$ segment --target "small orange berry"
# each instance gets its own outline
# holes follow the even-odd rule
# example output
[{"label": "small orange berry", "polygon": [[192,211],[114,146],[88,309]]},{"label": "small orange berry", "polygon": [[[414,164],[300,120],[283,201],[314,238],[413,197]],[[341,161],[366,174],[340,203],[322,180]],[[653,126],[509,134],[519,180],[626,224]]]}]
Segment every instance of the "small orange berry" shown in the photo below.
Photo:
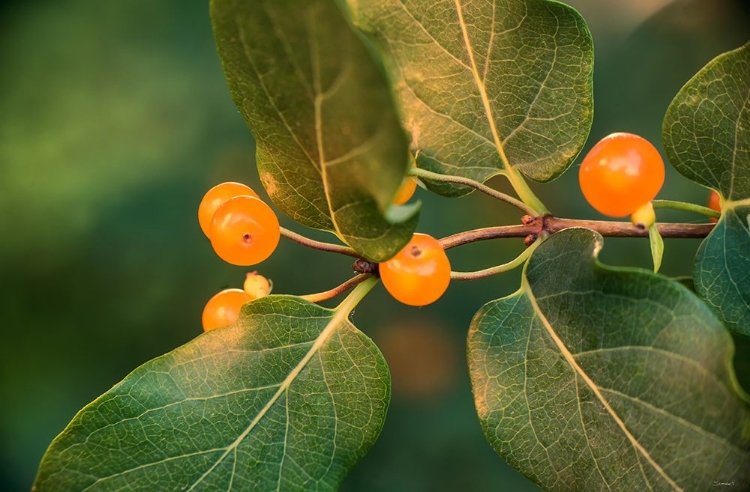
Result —
[{"label": "small orange berry", "polygon": [[213,247],[218,256],[230,264],[242,266],[254,265],[265,260],[275,251],[280,239],[280,225],[274,212],[267,204],[257,198],[249,196],[239,196],[229,200],[219,207],[214,215],[209,236]]},{"label": "small orange berry", "polygon": [[445,251],[436,239],[426,234],[415,233],[410,241],[401,251],[388,261],[380,263],[379,268],[380,276],[387,291],[397,300],[405,304],[415,306],[423,306],[434,302],[441,297],[447,289],[450,282],[451,267]]},{"label": "small orange berry", "polygon": [[402,205],[409,201],[409,200],[413,195],[416,189],[417,185],[416,181],[412,178],[407,176],[400,187],[395,196],[393,200],[393,205]]},{"label": "small orange berry", "polygon": [[226,289],[216,294],[209,300],[204,308],[202,315],[202,325],[205,332],[218,328],[231,325],[236,322],[239,316],[242,305],[252,300],[245,291],[238,289]]},{"label": "small orange berry", "polygon": [[[708,201],[708,208],[721,213],[721,199],[717,191],[711,190],[709,194]],[[714,223],[718,223],[718,219],[712,217],[710,220]]]},{"label": "small orange berry", "polygon": [[210,189],[204,196],[199,206],[198,214],[200,227],[205,235],[209,236],[212,219],[217,209],[228,200],[237,196],[244,195],[252,196],[259,199],[257,194],[249,187],[241,183],[233,182],[226,182],[217,185]]}]

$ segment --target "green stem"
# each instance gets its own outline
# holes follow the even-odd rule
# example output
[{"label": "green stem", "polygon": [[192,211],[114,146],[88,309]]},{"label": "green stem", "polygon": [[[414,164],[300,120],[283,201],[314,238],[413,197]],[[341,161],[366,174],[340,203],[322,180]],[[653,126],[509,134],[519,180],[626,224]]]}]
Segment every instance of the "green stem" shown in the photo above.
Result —
[{"label": "green stem", "polygon": [[343,313],[347,315],[350,313],[378,282],[378,278],[370,276],[356,286],[352,292],[335,308],[336,314]]},{"label": "green stem", "polygon": [[504,264],[473,272],[451,272],[451,279],[458,280],[475,280],[510,271],[522,265],[533,253],[537,247],[541,244],[542,240],[537,240],[516,258]]},{"label": "green stem", "polygon": [[530,215],[538,216],[545,215],[549,213],[546,207],[536,195],[531,190],[521,174],[516,171],[512,166],[508,166],[504,172],[516,192],[523,202],[535,210],[535,213]]},{"label": "green stem", "polygon": [[539,215],[536,209],[517,199],[487,186],[472,179],[458,176],[446,175],[436,173],[415,167],[410,168],[410,175],[423,179],[439,182],[457,184],[471,187],[494,198],[505,202],[519,209],[528,215],[536,216]]},{"label": "green stem", "polygon": [[653,200],[653,205],[654,209],[672,209],[692,212],[714,218],[719,218],[721,213],[707,207],[685,202],[669,200]]}]

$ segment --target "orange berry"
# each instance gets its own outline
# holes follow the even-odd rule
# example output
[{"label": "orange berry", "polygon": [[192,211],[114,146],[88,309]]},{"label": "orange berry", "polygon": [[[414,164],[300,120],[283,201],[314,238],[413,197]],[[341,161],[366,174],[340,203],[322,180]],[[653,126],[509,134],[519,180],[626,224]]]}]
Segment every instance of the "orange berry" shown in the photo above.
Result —
[{"label": "orange berry", "polygon": [[423,306],[438,300],[447,289],[450,282],[451,267],[445,251],[436,239],[426,234],[415,233],[410,241],[401,251],[388,261],[380,263],[379,268],[380,276],[387,291],[397,300],[405,304],[415,306]]},{"label": "orange berry", "polygon": [[257,299],[269,295],[272,289],[272,282],[262,275],[261,275],[256,272],[251,272],[247,274],[243,287],[245,292],[253,299]]},{"label": "orange berry", "polygon": [[210,189],[204,196],[199,206],[198,214],[200,227],[204,233],[208,238],[213,217],[217,209],[228,200],[237,196],[246,195],[259,198],[257,194],[249,187],[241,183],[233,182],[226,182],[217,185]]},{"label": "orange berry", "polygon": [[202,315],[202,325],[205,332],[218,328],[231,325],[236,322],[239,316],[242,305],[252,300],[250,296],[244,291],[239,289],[226,289],[216,294],[209,300],[204,308]]},{"label": "orange berry", "polygon": [[409,200],[413,195],[416,189],[417,185],[416,181],[410,177],[406,177],[404,181],[397,192],[393,200],[393,205],[402,205],[409,201]]},{"label": "orange berry", "polygon": [[[711,190],[709,194],[707,207],[718,212],[721,212],[721,199],[717,191]],[[718,219],[712,217],[710,220],[714,223],[718,223]]]},{"label": "orange berry", "polygon": [[654,199],[662,187],[665,175],[664,164],[659,152],[651,143],[639,136],[627,133],[614,133],[604,138],[595,145],[584,158],[580,168],[579,181],[582,192],[591,206],[604,215],[615,217],[622,217],[632,214],[635,210]]},{"label": "orange berry", "polygon": [[218,256],[230,264],[242,266],[254,265],[265,260],[276,250],[280,237],[280,225],[274,212],[267,204],[257,198],[249,196],[238,196],[227,201],[217,209],[213,218],[209,236],[213,247]]}]

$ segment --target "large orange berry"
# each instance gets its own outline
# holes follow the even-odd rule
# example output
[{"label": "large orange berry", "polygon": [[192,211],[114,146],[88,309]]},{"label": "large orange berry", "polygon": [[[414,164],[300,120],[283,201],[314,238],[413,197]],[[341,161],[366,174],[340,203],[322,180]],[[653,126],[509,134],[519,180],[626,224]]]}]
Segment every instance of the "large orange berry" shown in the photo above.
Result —
[{"label": "large orange berry", "polygon": [[259,198],[257,194],[249,187],[241,183],[233,182],[224,182],[213,187],[205,194],[199,206],[198,214],[200,227],[205,235],[209,236],[212,219],[217,209],[228,200],[237,196],[246,195]]},{"label": "large orange berry", "polygon": [[267,204],[257,198],[249,196],[238,196],[227,201],[217,209],[214,215],[209,235],[213,247],[218,256],[230,264],[242,266],[249,266],[265,261],[275,250],[280,240],[280,225],[274,212]]},{"label": "large orange berry", "polygon": [[253,299],[244,291],[239,289],[226,289],[216,294],[209,300],[204,308],[202,315],[202,324],[204,331],[207,331],[230,325],[237,321],[242,306]]},{"label": "large orange berry", "polygon": [[584,158],[580,168],[579,179],[581,190],[591,206],[604,215],[615,217],[622,217],[632,214],[636,209],[653,200],[663,185],[665,173],[663,161],[658,151],[651,143],[639,136],[627,133],[614,133],[604,138],[595,145]]},{"label": "large orange berry", "polygon": [[438,300],[447,289],[450,282],[451,267],[445,251],[436,239],[426,234],[415,233],[409,243],[396,255],[388,261],[380,263],[379,268],[380,276],[387,291],[397,300],[405,304],[415,306],[423,306]]}]

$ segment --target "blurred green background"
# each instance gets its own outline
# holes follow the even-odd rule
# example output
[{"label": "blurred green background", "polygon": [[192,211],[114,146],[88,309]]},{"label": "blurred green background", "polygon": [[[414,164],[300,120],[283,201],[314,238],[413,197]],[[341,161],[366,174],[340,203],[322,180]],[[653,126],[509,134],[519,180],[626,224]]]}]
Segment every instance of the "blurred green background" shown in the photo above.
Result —
[{"label": "blurred green background", "polygon": [[[138,365],[196,337],[200,332],[200,314],[205,301],[220,288],[241,285],[245,270],[221,263],[197,226],[196,207],[208,187],[225,180],[242,181],[260,190],[255,170],[253,140],[230,98],[212,40],[207,1],[187,0],[59,0],[0,3],[0,327],[0,491],[29,490],[44,449],[80,408],[113,385]],[[517,290],[517,273],[470,283],[455,283],[440,302],[419,310],[398,305],[379,288],[357,309],[354,321],[380,345],[393,372],[393,402],[380,441],[345,482],[344,491],[536,490],[507,465],[485,443],[473,408],[465,360],[465,336],[471,315],[485,302]],[[713,57],[750,39],[748,2],[725,0],[688,2],[579,0],[572,2],[588,20],[596,43],[595,122],[589,144],[614,131],[631,131],[659,143],[661,118],[672,96],[688,78]],[[350,276],[349,260],[313,252],[284,241],[275,255],[258,269],[273,279],[278,293],[312,293],[332,287]],[[515,222],[515,211],[481,196],[450,200],[417,191],[424,205],[420,229],[439,237],[469,228]],[[574,168],[555,183],[534,188],[555,214],[568,217],[599,218],[582,200]],[[477,269],[509,260],[523,249],[520,239],[472,245],[450,252],[454,270]],[[651,266],[647,241],[609,239],[601,257],[609,264]],[[688,275],[697,240],[668,240],[663,271],[667,275]],[[661,197],[703,203],[707,193],[670,170]],[[701,221],[695,216],[665,212],[660,220]],[[284,225],[321,237],[281,218]],[[750,368],[744,360],[745,383]]]}]

